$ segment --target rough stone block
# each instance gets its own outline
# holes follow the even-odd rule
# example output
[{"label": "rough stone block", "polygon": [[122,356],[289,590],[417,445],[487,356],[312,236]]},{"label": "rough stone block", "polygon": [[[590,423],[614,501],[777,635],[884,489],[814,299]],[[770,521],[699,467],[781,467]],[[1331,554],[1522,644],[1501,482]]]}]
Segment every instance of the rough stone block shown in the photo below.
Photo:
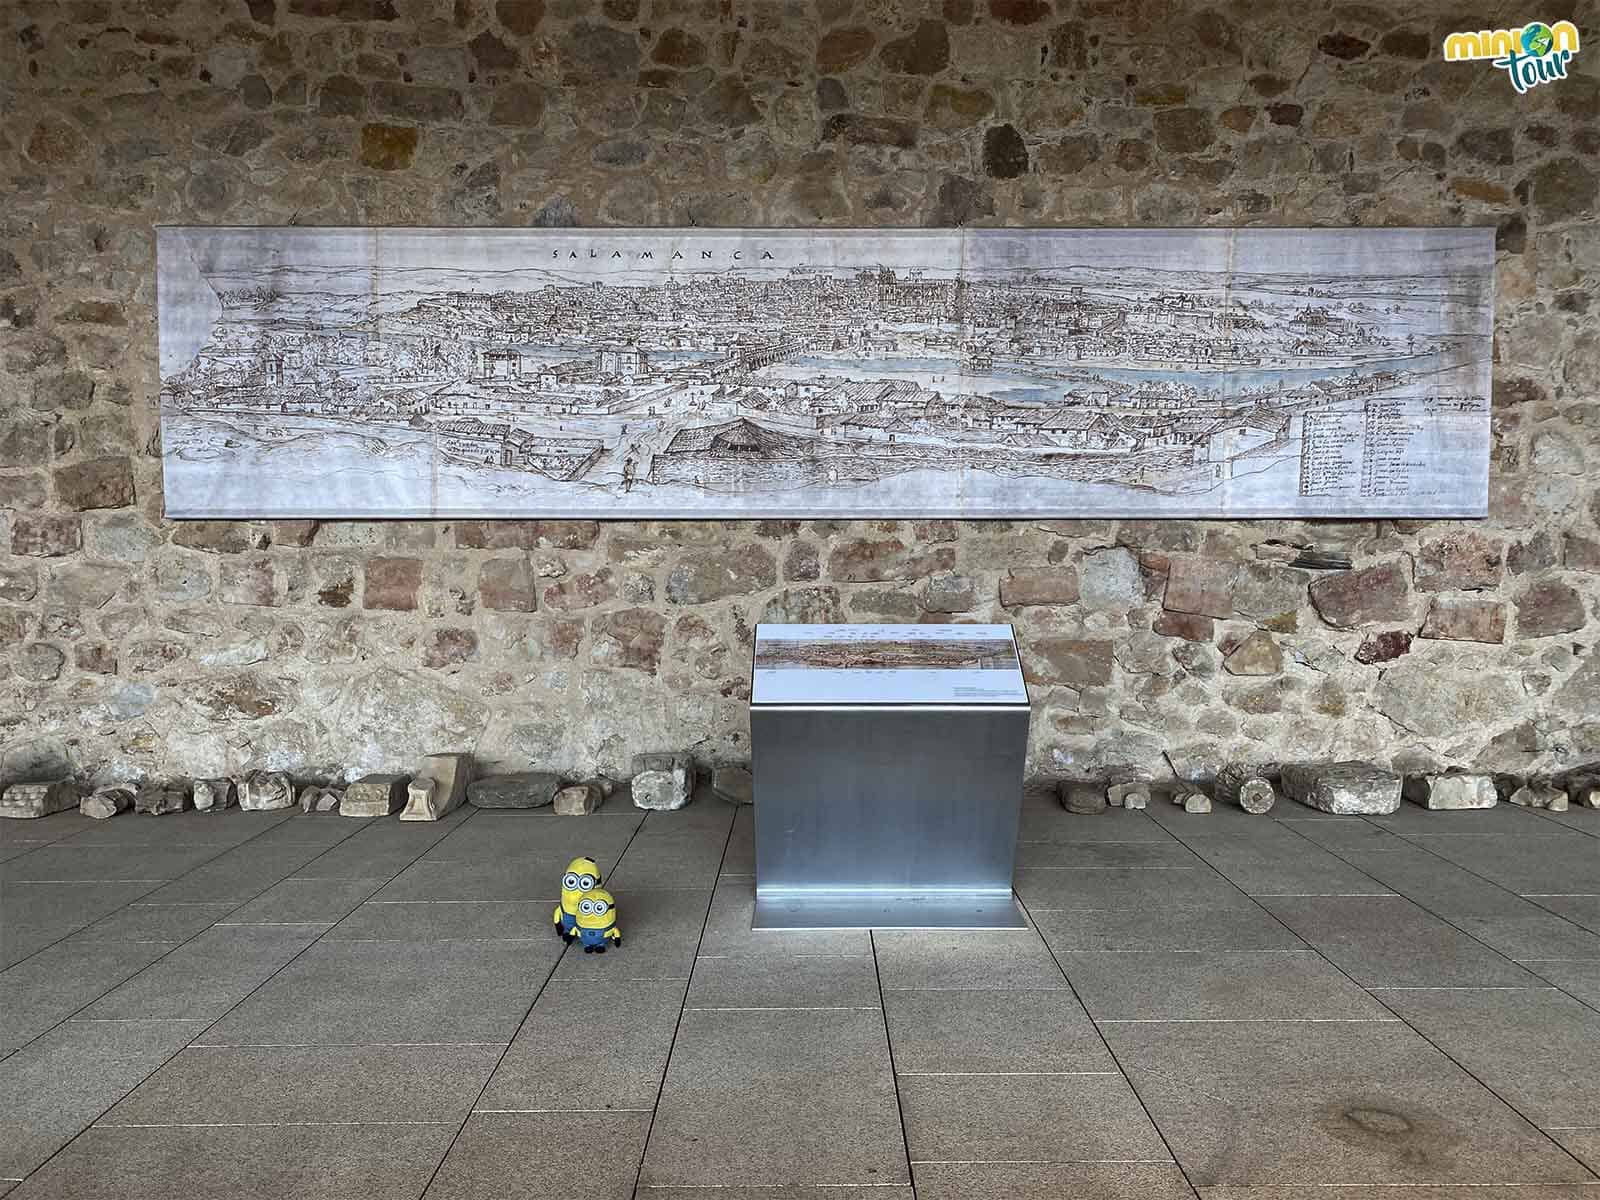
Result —
[{"label": "rough stone block", "polygon": [[1138,809],[1147,808],[1149,803],[1149,783],[1142,779],[1129,779],[1110,783],[1106,789],[1106,801],[1111,806]]},{"label": "rough stone block", "polygon": [[472,755],[463,753],[428,755],[409,785],[407,805],[400,815],[401,821],[427,821],[438,820],[464,802],[472,770]]},{"label": "rough stone block", "polygon": [[1183,808],[1186,813],[1203,814],[1212,812],[1212,801],[1205,793],[1187,784],[1180,784],[1173,794],[1173,802]]},{"label": "rough stone block", "polygon": [[294,786],[288,775],[283,773],[260,771],[245,777],[238,789],[239,808],[248,811],[271,811],[289,808],[294,805],[296,797]]},{"label": "rough stone block", "polygon": [[1431,810],[1467,810],[1493,808],[1498,802],[1498,795],[1493,779],[1487,775],[1458,772],[1420,773],[1407,776],[1403,788],[1404,798]]},{"label": "rough stone block", "polygon": [[635,807],[648,810],[667,811],[683,808],[689,801],[694,783],[694,766],[690,755],[682,752],[637,754],[633,760],[632,797]]},{"label": "rough stone block", "polygon": [[303,813],[335,811],[337,809],[342,798],[342,793],[337,789],[320,785],[310,784],[303,788],[299,795],[299,804]]},{"label": "rough stone block", "polygon": [[1505,797],[1508,803],[1522,807],[1547,809],[1551,811],[1567,811],[1570,803],[1567,793],[1548,780],[1536,780],[1523,783],[1509,792]]},{"label": "rough stone block", "polygon": [[0,796],[0,818],[32,819],[51,815],[71,808],[80,800],[76,784],[70,778],[47,781],[21,782],[8,785]]},{"label": "rough stone block", "polygon": [[549,772],[523,772],[475,779],[467,787],[467,800],[476,807],[502,809],[510,808],[527,809],[542,807],[551,804],[562,783],[560,776]]},{"label": "rough stone block", "polygon": [[747,805],[753,803],[753,776],[747,767],[735,765],[726,765],[715,769],[712,776],[712,790],[719,798],[736,805]]},{"label": "rough stone block", "polygon": [[554,812],[560,816],[581,816],[591,814],[600,807],[604,799],[600,787],[593,782],[586,781],[562,788],[556,792],[553,800]]},{"label": "rough stone block", "polygon": [[1093,783],[1084,781],[1066,780],[1058,783],[1058,794],[1061,804],[1068,812],[1080,815],[1093,815],[1105,812],[1108,802],[1105,790]]},{"label": "rough stone block", "polygon": [[1331,626],[1347,629],[1366,624],[1404,621],[1410,618],[1411,599],[1404,572],[1398,563],[1388,562],[1369,567],[1334,573],[1310,583],[1310,599],[1323,620]]},{"label": "rough stone block", "polygon": [[211,812],[220,812],[237,805],[239,789],[235,780],[225,777],[212,779],[198,779],[193,782],[193,802],[195,810]]},{"label": "rough stone block", "polygon": [[1276,791],[1270,779],[1275,768],[1239,763],[1231,763],[1224,766],[1216,776],[1214,791],[1217,802],[1236,806],[1249,813],[1259,815],[1268,813],[1276,802]]},{"label": "rough stone block", "polygon": [[1447,596],[1439,596],[1434,599],[1418,636],[1428,639],[1469,641],[1493,644],[1503,643],[1506,625],[1505,605],[1495,600]]},{"label": "rough stone block", "polygon": [[399,811],[406,803],[406,791],[410,778],[402,774],[371,774],[349,785],[341,799],[338,812],[344,816],[365,818],[387,816]]},{"label": "rough stone block", "polygon": [[1283,767],[1281,776],[1285,792],[1297,801],[1325,812],[1341,815],[1386,815],[1397,811],[1401,800],[1401,781],[1399,776],[1367,763],[1356,761],[1287,764]]},{"label": "rough stone block", "polygon": [[136,812],[157,816],[183,811],[190,807],[189,788],[182,781],[169,784],[148,783],[140,787],[136,795],[134,806]]},{"label": "rough stone block", "polygon": [[108,819],[133,807],[136,797],[136,789],[130,785],[114,784],[98,788],[90,794],[83,797],[79,805],[80,814],[98,820]]}]

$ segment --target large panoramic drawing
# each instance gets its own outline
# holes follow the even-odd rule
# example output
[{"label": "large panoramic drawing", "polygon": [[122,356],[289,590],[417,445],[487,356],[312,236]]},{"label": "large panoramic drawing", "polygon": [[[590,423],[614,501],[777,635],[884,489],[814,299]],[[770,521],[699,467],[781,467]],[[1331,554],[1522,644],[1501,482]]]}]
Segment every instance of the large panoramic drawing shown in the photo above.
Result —
[{"label": "large panoramic drawing", "polygon": [[161,409],[167,512],[173,517],[551,517],[1484,515],[1487,502],[1493,239],[1488,229],[807,231],[173,228],[158,231]]}]

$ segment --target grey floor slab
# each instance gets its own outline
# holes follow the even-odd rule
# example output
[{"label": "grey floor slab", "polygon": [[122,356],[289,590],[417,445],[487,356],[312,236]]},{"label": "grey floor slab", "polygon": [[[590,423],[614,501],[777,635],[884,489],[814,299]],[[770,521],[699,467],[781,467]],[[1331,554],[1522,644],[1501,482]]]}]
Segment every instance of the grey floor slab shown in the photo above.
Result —
[{"label": "grey floor slab", "polygon": [[1059,953],[1087,950],[1259,950],[1303,948],[1304,942],[1255,901],[1236,893],[1231,898],[1202,906],[1165,907],[1155,897],[1144,899],[1134,906],[1104,909],[1082,908],[1056,909],[1028,904],[1028,915],[1052,949]]},{"label": "grey floor slab", "polygon": [[648,1113],[543,1113],[539,1114],[474,1114],[467,1122],[426,1192],[426,1200],[487,1200],[494,1197],[581,1197],[585,1200],[632,1200],[639,1156],[649,1125]]},{"label": "grey floor slab", "polygon": [[1364,817],[1352,817],[1312,820],[1297,817],[1281,820],[1279,824],[1319,847],[1337,852],[1342,849],[1373,850],[1404,848],[1407,844],[1399,834]]},{"label": "grey floor slab", "polygon": [[721,869],[724,874],[740,874],[753,875],[756,870],[755,845],[755,806],[746,806],[739,809],[735,815],[726,847]]},{"label": "grey floor slab", "polygon": [[573,947],[560,961],[554,977],[565,979],[599,979],[624,975],[631,978],[687,979],[691,972],[710,903],[710,891],[638,889],[618,894],[619,928],[623,936],[622,944],[603,955],[585,954]]},{"label": "grey floor slab", "polygon": [[1195,868],[1200,865],[1195,854],[1180,842],[1018,842],[1016,864],[1020,867],[1117,868],[1159,868],[1168,867]]},{"label": "grey floor slab", "polygon": [[[341,817],[336,812],[304,813],[296,807],[288,810],[288,817],[251,840],[262,848],[295,844],[327,848],[340,844],[362,829],[364,824],[355,820]],[[244,813],[236,809],[221,815],[225,819],[242,818],[248,820],[257,818],[265,814]],[[444,820],[460,819],[453,813]],[[390,818],[394,824],[400,824],[396,818]]]},{"label": "grey floor slab", "polygon": [[923,1163],[1044,1161],[1062,1163],[1114,1160],[1170,1161],[1171,1155],[1123,1075],[1114,1071],[1097,1074],[1049,1075],[947,1075],[901,1076],[898,1085],[907,1143],[913,1166]]},{"label": "grey floor slab", "polygon": [[111,1022],[66,1021],[0,1063],[0,1176],[21,1177],[37,1168],[203,1029],[205,1021],[140,1020]]},{"label": "grey floor slab", "polygon": [[1333,1019],[1384,1018],[1388,1011],[1313,950],[1233,951],[1080,952],[1061,955],[1060,964],[1093,1018],[1100,1020]]},{"label": "grey floor slab", "polygon": [[1540,958],[1600,958],[1600,936],[1578,922],[1539,906],[1537,902],[1517,898],[1508,901],[1506,913],[1494,916],[1466,915],[1452,917],[1452,922],[1470,935],[1511,959]]},{"label": "grey floor slab", "polygon": [[183,942],[229,916],[238,906],[229,901],[188,904],[156,904],[134,901],[87,926],[70,937],[75,942],[124,941],[150,941]]},{"label": "grey floor slab", "polygon": [[1032,929],[980,931],[874,931],[872,939],[882,985],[886,988],[969,988],[987,990],[1010,987],[1027,988],[1064,988],[1068,985],[1038,933]]},{"label": "grey floor slab", "polygon": [[1254,896],[1279,895],[1362,895],[1381,894],[1391,890],[1332,852],[1315,846],[1267,842],[1243,842],[1227,836],[1185,836],[1185,844],[1242,891]]},{"label": "grey floor slab", "polygon": [[1114,1061],[1077,997],[1069,989],[1005,989],[985,990],[883,990],[883,998],[895,1068],[902,1074],[961,1072],[1095,1071],[1115,1069]]},{"label": "grey floor slab", "polygon": [[1472,838],[1450,837],[1412,837],[1414,843],[1515,893],[1578,892],[1600,893],[1600,847],[1595,840],[1563,829],[1558,835]]},{"label": "grey floor slab", "polygon": [[[1550,1135],[1570,1153],[1590,1169],[1600,1175],[1600,1127],[1554,1129]],[[1582,1200],[1592,1200],[1592,1189],[1590,1194]]]},{"label": "grey floor slab", "polygon": [[203,1047],[182,1050],[100,1118],[100,1126],[183,1124],[398,1122],[424,1120],[463,1121],[496,1064],[499,1046],[338,1046],[255,1048]]},{"label": "grey floor slab", "polygon": [[90,1128],[11,1194],[23,1200],[280,1200],[286,1197],[316,1197],[320,1200],[383,1200],[420,1195],[460,1125],[454,1123],[400,1126],[281,1125],[221,1128]]},{"label": "grey floor slab", "polygon": [[717,882],[700,949],[705,954],[758,956],[770,954],[871,954],[870,933],[866,930],[752,930],[755,899],[755,879],[753,875],[724,875]]},{"label": "grey floor slab", "polygon": [[1591,932],[1600,933],[1600,893],[1592,894],[1572,894],[1542,895],[1531,902],[1543,909],[1559,915],[1565,919]]},{"label": "grey floor slab", "polygon": [[1366,819],[1377,826],[1406,837],[1422,836],[1427,837],[1501,835],[1519,837],[1554,835],[1559,832],[1542,826],[1538,815],[1522,807],[1503,803],[1484,810],[1448,811],[1430,811],[1416,804],[1404,803],[1394,814],[1374,815]]},{"label": "grey floor slab", "polygon": [[321,852],[320,846],[302,843],[263,845],[254,840],[227,850],[171,882],[151,892],[144,898],[156,903],[232,901],[242,903],[253,898],[295,872]]},{"label": "grey floor slab", "polygon": [[1537,982],[1527,971],[1449,923],[1402,897],[1264,898],[1261,903],[1310,944],[1363,986],[1526,986]]},{"label": "grey floor slab", "polygon": [[562,949],[560,942],[318,942],[224,1017],[204,1038],[205,1043],[239,1045],[509,1042]]},{"label": "grey floor slab", "polygon": [[1339,852],[1355,866],[1391,891],[1408,898],[1429,911],[1451,919],[1469,915],[1501,916],[1514,909],[1515,896],[1507,889],[1433,853],[1420,846],[1404,849],[1366,852],[1345,849]]},{"label": "grey floor slab", "polygon": [[701,956],[696,960],[687,1003],[698,1007],[769,1008],[792,1007],[878,1007],[880,1000],[878,978],[871,954],[848,956],[829,955]]},{"label": "grey floor slab", "polygon": [[685,994],[686,982],[632,980],[621,977],[577,981],[552,980],[545,987],[493,1075],[477,1107],[483,1109],[560,1111],[576,1107],[595,1110],[652,1109],[658,1095]]},{"label": "grey floor slab", "polygon": [[147,883],[117,883],[75,882],[71,883],[20,883],[0,885],[0,968],[7,968],[147,894],[160,885]]},{"label": "grey floor slab", "polygon": [[581,854],[597,858],[603,869],[614,863],[639,827],[644,814],[614,815],[595,814],[585,818],[556,819],[530,815],[519,811],[481,810],[470,821],[451,830],[423,853],[423,861],[479,862],[490,859],[561,861],[555,869],[558,876],[566,861]]},{"label": "grey floor slab", "polygon": [[520,940],[543,939],[560,944],[552,923],[553,901],[463,901],[399,901],[362,903],[323,936],[328,940],[429,941],[436,940]]},{"label": "grey floor slab", "polygon": [[634,1192],[635,1200],[707,1200],[708,1194],[718,1200],[916,1200],[914,1189],[908,1185],[833,1185],[818,1186],[717,1186],[714,1190],[706,1187],[645,1186]]},{"label": "grey floor slab", "polygon": [[317,939],[324,927],[320,925],[275,925],[271,926],[214,926],[174,949],[88,1006],[81,1015],[88,1018],[115,1019],[155,1016],[217,1019]]},{"label": "grey floor slab", "polygon": [[293,811],[244,812],[236,808],[220,813],[189,811],[164,815],[158,818],[127,812],[108,820],[83,819],[83,828],[64,839],[62,845],[148,845],[171,846],[199,843],[232,846],[254,839],[290,819]]},{"label": "grey floor slab", "polygon": [[[1484,1183],[1452,1185],[1370,1185],[1338,1190],[1366,1200],[1593,1200],[1596,1190],[1593,1184],[1547,1184]],[[1300,1186],[1241,1186],[1199,1187],[1199,1200],[1328,1200],[1329,1187],[1316,1185]]]},{"label": "grey floor slab", "polygon": [[318,923],[328,926],[339,921],[379,889],[387,880],[380,878],[358,879],[314,879],[291,877],[279,882],[252,900],[230,913],[226,920],[235,924],[264,923]]},{"label": "grey floor slab", "polygon": [[1557,989],[1518,990],[1416,990],[1379,993],[1387,1005],[1535,1124],[1545,1126],[1593,1123],[1600,1110],[1600,1014]]},{"label": "grey floor slab", "polygon": [[341,879],[392,877],[418,859],[441,840],[475,817],[476,810],[458,809],[436,822],[400,822],[396,817],[361,819],[340,817],[336,828],[351,830],[349,835],[333,844],[325,846],[297,867],[295,875],[308,878]]},{"label": "grey floor slab", "polygon": [[[1522,964],[1546,982],[1559,988],[1574,998],[1600,1011],[1600,959],[1529,959]],[[1600,1113],[1596,1122],[1600,1125]]]},{"label": "grey floor slab", "polygon": [[709,888],[715,883],[721,863],[733,814],[730,810],[721,825],[682,832],[653,834],[648,823],[630,843],[605,883],[608,888],[621,891],[643,888]]},{"label": "grey floor slab", "polygon": [[1062,842],[1168,842],[1174,840],[1171,833],[1139,810],[1109,809],[1105,812],[1087,816],[1067,813],[1057,802],[1024,805],[1019,816],[1019,841]]},{"label": "grey floor slab", "polygon": [[479,862],[451,861],[415,861],[372,896],[377,901],[412,900],[486,900],[555,901],[560,895],[561,866],[551,867],[549,862],[526,861],[514,858],[496,858]]},{"label": "grey floor slab", "polygon": [[1578,1182],[1590,1174],[1410,1027],[1400,1022],[1225,1022],[1219,1023],[1101,1024],[1113,1051],[1192,1183],[1199,1185],[1414,1184],[1514,1182],[1533,1183]]},{"label": "grey floor slab", "polygon": [[62,943],[49,948],[0,973],[0,1054],[9,1053],[87,1005],[167,952],[171,946],[159,943],[140,942],[134,943]]},{"label": "grey floor slab", "polygon": [[910,1183],[882,1014],[876,1011],[690,1011],[683,1014],[639,1181],[651,1185],[756,1185]]},{"label": "grey floor slab", "polygon": [[1176,1165],[1168,1163],[923,1163],[913,1167],[918,1200],[1144,1200],[1193,1200],[1195,1194]]},{"label": "grey floor slab", "polygon": [[174,879],[222,853],[227,847],[215,844],[193,843],[171,845],[136,843],[113,845],[82,845],[54,843],[0,866],[0,878],[7,882],[43,881],[48,882],[98,881],[117,882],[159,882]]},{"label": "grey floor slab", "polygon": [[1154,904],[1170,909],[1190,905],[1202,908],[1238,901],[1239,889],[1206,864],[1191,870],[1176,869],[1155,871],[1128,868],[1084,869],[1017,869],[1014,879],[1015,891],[1030,908],[1120,908]]},{"label": "grey floor slab", "polygon": [[0,819],[0,846],[24,845],[31,849],[40,844],[48,844],[93,828],[100,823],[83,816],[77,810],[69,810],[46,817],[31,819]]}]

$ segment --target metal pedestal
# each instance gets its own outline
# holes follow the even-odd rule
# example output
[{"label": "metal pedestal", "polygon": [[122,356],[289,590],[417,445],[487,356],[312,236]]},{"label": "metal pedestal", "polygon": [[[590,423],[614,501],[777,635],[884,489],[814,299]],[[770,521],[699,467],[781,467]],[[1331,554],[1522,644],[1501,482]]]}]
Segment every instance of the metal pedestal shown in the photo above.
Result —
[{"label": "metal pedestal", "polygon": [[1021,928],[1026,922],[1012,895],[1012,877],[1029,719],[1025,705],[751,705],[757,873],[756,929],[880,928]]}]

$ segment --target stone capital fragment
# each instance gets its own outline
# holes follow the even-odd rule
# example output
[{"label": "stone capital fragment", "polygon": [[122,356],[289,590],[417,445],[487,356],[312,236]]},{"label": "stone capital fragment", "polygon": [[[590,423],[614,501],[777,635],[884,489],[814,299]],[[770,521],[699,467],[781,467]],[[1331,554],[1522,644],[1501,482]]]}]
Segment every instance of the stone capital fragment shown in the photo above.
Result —
[{"label": "stone capital fragment", "polygon": [[1399,776],[1370,764],[1353,760],[1340,762],[1320,762],[1287,764],[1282,767],[1281,777],[1285,792],[1292,798],[1315,809],[1337,815],[1386,815],[1397,811],[1401,800],[1401,781]]},{"label": "stone capital fragment", "polygon": [[260,771],[247,776],[238,790],[239,807],[247,811],[272,811],[293,807],[297,795],[292,782],[287,773]]},{"label": "stone capital fragment", "polygon": [[188,786],[180,781],[169,784],[147,783],[140,788],[136,795],[134,806],[136,812],[158,816],[183,811],[191,806]]},{"label": "stone capital fragment", "polygon": [[1498,802],[1498,793],[1493,779],[1486,775],[1461,772],[1419,773],[1406,776],[1403,788],[1404,798],[1431,810],[1470,810],[1493,808]]},{"label": "stone capital fragment", "polygon": [[1186,783],[1181,783],[1173,794],[1173,802],[1182,807],[1186,813],[1197,814],[1212,812],[1212,801],[1204,792]]},{"label": "stone capital fragment", "polygon": [[193,792],[194,809],[201,811],[220,812],[238,804],[238,787],[233,779],[225,777],[212,779],[198,779],[194,781]]},{"label": "stone capital fragment", "polygon": [[1059,800],[1065,810],[1078,815],[1092,815],[1104,812],[1108,804],[1106,790],[1096,783],[1080,780],[1062,780],[1057,787]]},{"label": "stone capital fragment", "polygon": [[96,820],[107,819],[133,807],[136,796],[136,788],[126,784],[112,784],[99,787],[92,793],[83,797],[79,806],[80,812],[85,816]]},{"label": "stone capital fragment", "polygon": [[302,789],[299,796],[299,803],[303,813],[332,811],[338,807],[341,799],[341,792],[337,789],[321,785],[311,784]]},{"label": "stone capital fragment", "polygon": [[598,809],[603,802],[600,786],[592,782],[586,781],[562,788],[556,792],[553,801],[555,814],[562,816],[578,816],[589,815]]},{"label": "stone capital fragment", "polygon": [[13,783],[0,794],[0,818],[32,819],[47,816],[71,808],[79,802],[79,792],[74,781],[70,779]]},{"label": "stone capital fragment", "polygon": [[747,805],[753,803],[753,775],[747,767],[736,765],[726,765],[715,768],[712,777],[712,790],[715,795],[729,803],[737,805]]},{"label": "stone capital fragment", "polygon": [[532,771],[485,777],[473,780],[466,786],[467,801],[476,807],[502,809],[508,808],[529,809],[550,805],[562,782],[559,776],[551,772]]},{"label": "stone capital fragment", "polygon": [[430,821],[439,819],[465,802],[467,785],[472,771],[471,754],[450,753],[427,756],[409,786],[407,805],[400,815],[401,821]]},{"label": "stone capital fragment", "polygon": [[668,811],[682,808],[689,802],[694,782],[694,766],[690,755],[682,752],[638,754],[633,758],[632,798],[635,806],[645,810]]},{"label": "stone capital fragment", "polygon": [[338,810],[343,816],[364,818],[388,816],[399,811],[406,804],[407,786],[411,778],[402,774],[370,774],[349,785],[340,801]]}]

